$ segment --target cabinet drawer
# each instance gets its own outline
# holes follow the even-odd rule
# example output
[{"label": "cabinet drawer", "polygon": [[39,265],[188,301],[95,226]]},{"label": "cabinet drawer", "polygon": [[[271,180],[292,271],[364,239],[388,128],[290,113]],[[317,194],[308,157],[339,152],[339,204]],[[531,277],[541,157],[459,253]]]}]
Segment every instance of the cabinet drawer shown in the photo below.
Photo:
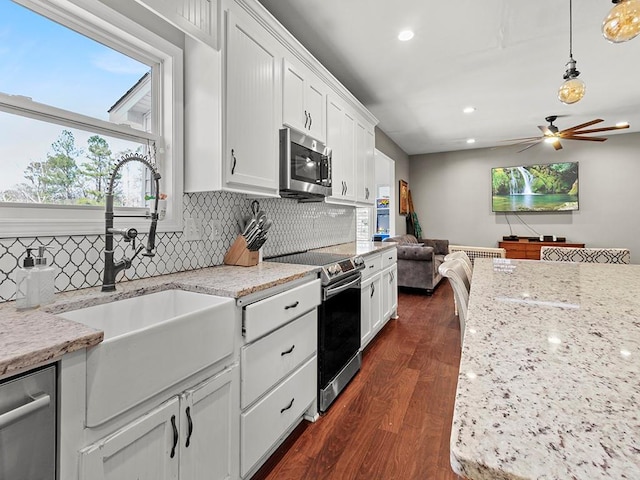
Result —
[{"label": "cabinet drawer", "polygon": [[241,476],[245,476],[255,464],[274,444],[301,416],[316,399],[317,385],[317,362],[314,356],[258,403],[246,412],[241,415]]},{"label": "cabinet drawer", "polygon": [[302,285],[286,292],[281,293],[247,306],[244,310],[243,333],[246,342],[250,342],[259,338],[276,329],[319,305],[321,301],[320,279],[316,279],[310,283]]},{"label": "cabinet drawer", "polygon": [[396,248],[392,248],[381,253],[382,261],[382,268],[384,269],[396,263],[397,261],[397,250]]},{"label": "cabinet drawer", "polygon": [[253,403],[261,395],[286,376],[317,350],[317,310],[315,309],[263,338],[242,348],[241,353],[242,371],[241,375],[242,387],[241,391],[242,409]]},{"label": "cabinet drawer", "polygon": [[382,269],[382,257],[379,253],[374,255],[370,255],[363,257],[365,263],[365,267],[362,271],[362,281],[370,277]]}]

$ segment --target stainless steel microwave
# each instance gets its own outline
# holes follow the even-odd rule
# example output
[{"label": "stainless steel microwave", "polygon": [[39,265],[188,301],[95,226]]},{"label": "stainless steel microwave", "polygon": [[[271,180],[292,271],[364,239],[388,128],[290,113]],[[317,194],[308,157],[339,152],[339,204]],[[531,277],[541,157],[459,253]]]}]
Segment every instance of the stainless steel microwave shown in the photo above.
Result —
[{"label": "stainless steel microwave", "polygon": [[280,196],[288,198],[295,198],[309,201],[313,200],[320,201],[326,196],[331,195],[331,149],[324,144],[304,134],[288,128],[279,130],[280,160]]}]

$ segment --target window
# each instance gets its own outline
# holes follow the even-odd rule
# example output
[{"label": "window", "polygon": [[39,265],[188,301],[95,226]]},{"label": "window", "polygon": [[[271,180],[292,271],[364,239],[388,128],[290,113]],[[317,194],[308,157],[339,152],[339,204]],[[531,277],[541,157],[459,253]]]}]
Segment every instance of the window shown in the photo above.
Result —
[{"label": "window", "polygon": [[[110,174],[118,160],[127,154],[136,153],[148,156],[161,172],[161,190],[170,200],[162,230],[181,230],[182,178],[182,50],[96,0],[15,0],[0,0],[0,158],[3,174],[0,178],[0,236],[76,234],[101,233],[104,228],[104,195]],[[116,193],[116,205],[129,209],[131,214],[144,214],[145,198],[151,193],[148,170],[133,161],[120,171]]]}]

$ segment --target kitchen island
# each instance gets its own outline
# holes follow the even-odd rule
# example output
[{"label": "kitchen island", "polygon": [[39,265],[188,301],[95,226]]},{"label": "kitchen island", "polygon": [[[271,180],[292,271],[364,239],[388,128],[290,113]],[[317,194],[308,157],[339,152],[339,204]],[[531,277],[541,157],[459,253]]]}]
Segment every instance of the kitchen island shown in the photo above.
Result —
[{"label": "kitchen island", "polygon": [[467,479],[640,479],[640,265],[611,265],[508,260],[477,259],[475,264],[457,390],[451,438],[451,464],[454,471]]}]

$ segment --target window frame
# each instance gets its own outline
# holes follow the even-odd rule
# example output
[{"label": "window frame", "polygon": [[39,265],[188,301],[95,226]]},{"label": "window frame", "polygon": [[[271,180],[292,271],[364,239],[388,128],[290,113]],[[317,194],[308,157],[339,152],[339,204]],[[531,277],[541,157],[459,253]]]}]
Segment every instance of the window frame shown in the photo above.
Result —
[{"label": "window frame", "polygon": [[[37,102],[22,96],[0,94],[0,109],[6,112],[55,124],[139,142],[156,142],[156,161],[162,176],[161,189],[168,197],[166,219],[158,223],[158,232],[182,231],[183,161],[183,114],[184,96],[182,48],[157,35],[119,12],[96,0],[12,0],[16,3],[124,54],[152,66],[152,126],[153,134]],[[20,203],[13,204],[0,202],[0,238],[42,236],[104,234],[104,207],[32,204]],[[122,226],[138,228],[142,233],[148,230],[150,220],[127,218],[122,221],[116,220]],[[143,215],[146,209],[138,208],[117,208],[128,215]]]}]

